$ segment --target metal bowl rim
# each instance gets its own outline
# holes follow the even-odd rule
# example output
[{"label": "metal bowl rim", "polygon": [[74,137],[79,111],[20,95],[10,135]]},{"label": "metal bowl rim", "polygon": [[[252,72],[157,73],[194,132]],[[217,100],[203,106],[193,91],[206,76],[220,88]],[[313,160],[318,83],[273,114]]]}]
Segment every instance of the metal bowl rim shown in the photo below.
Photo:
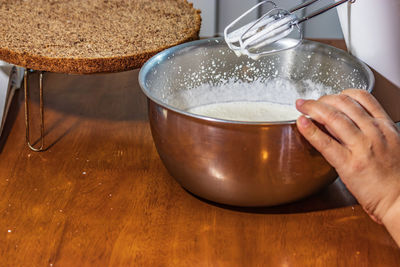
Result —
[{"label": "metal bowl rim", "polygon": [[[215,38],[209,38],[188,42],[169,48],[151,57],[142,67],[139,72],[139,84],[144,94],[151,100],[157,104],[165,108],[176,112],[180,114],[199,119],[214,122],[233,124],[239,124],[244,125],[248,124],[253,125],[280,125],[295,124],[297,120],[279,121],[265,121],[260,122],[256,121],[243,121],[222,119],[205,116],[192,113],[176,108],[161,101],[150,94],[145,83],[146,75],[154,66],[163,61],[169,56],[182,49],[191,46],[195,46],[213,42],[219,44],[225,42],[223,37],[217,37]],[[372,71],[364,62],[341,49],[320,42],[308,40],[302,40],[302,43],[310,43],[319,46],[329,47],[329,48],[354,60],[360,64],[362,69],[365,71],[369,84],[366,90],[371,93],[375,83],[375,79]]]}]

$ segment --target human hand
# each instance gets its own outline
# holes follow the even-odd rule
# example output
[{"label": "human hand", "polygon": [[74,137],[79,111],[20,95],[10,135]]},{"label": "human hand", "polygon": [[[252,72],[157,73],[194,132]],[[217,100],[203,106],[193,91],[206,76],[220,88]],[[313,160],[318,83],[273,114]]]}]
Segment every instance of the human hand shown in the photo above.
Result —
[{"label": "human hand", "polygon": [[337,95],[322,96],[318,101],[297,99],[296,106],[298,110],[324,126],[332,136],[321,131],[308,117],[302,116],[297,120],[297,127],[302,134],[326,159],[337,171],[342,180],[370,216],[378,222],[383,222],[387,219],[393,224],[397,220],[396,225],[392,225],[392,229],[397,237],[397,241],[400,245],[399,221],[400,213],[400,133],[396,126],[374,97],[364,90],[348,89]]}]

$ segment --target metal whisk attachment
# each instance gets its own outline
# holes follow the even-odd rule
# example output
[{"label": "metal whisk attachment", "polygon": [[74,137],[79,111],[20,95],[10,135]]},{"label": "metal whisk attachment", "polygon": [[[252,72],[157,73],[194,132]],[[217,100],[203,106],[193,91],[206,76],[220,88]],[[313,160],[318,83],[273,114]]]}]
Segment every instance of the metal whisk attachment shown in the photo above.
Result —
[{"label": "metal whisk attachment", "polygon": [[[306,16],[299,18],[294,13],[320,0],[310,0],[291,9],[289,11],[278,7],[273,1],[264,1],[254,6],[244,13],[225,28],[224,33],[225,40],[228,45],[238,56],[244,54],[254,59],[264,55],[293,48],[299,45],[303,38],[303,33],[299,25],[303,22],[321,14],[346,2],[353,2],[356,0],[342,0],[324,7]],[[256,9],[261,8],[268,10],[261,17],[241,27],[234,29],[239,24],[248,17],[250,13]],[[291,38],[287,38],[291,34]]]}]

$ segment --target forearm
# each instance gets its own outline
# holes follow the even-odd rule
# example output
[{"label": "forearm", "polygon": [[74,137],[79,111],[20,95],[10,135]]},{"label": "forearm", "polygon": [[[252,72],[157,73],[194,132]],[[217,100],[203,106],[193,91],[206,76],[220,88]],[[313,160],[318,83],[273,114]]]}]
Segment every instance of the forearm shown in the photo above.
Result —
[{"label": "forearm", "polygon": [[382,220],[382,222],[385,226],[388,231],[396,242],[399,247],[400,247],[400,195],[397,200],[388,211],[387,213]]}]

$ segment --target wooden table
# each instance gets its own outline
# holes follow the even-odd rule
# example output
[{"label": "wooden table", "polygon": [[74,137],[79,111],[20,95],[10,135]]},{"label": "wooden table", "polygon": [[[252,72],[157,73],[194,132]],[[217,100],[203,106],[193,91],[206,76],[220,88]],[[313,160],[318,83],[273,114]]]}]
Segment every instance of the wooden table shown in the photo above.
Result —
[{"label": "wooden table", "polygon": [[[86,76],[51,74],[45,76],[46,126],[46,141],[50,148],[42,153],[30,152],[25,143],[24,109],[22,92],[15,98],[0,147],[0,266],[252,266],[400,266],[400,250],[383,227],[371,221],[339,180],[318,194],[302,201],[288,205],[269,208],[233,208],[207,202],[190,194],[177,184],[162,165],[153,143],[147,118],[146,101],[137,84],[137,71],[121,73]],[[400,89],[394,87],[384,88],[378,87],[387,82],[379,75],[376,90],[392,90],[389,95],[380,99],[387,104]],[[390,110],[393,117],[400,114],[396,106]],[[31,86],[37,85],[37,77],[31,79]],[[343,42],[331,41],[335,45],[343,46]],[[34,98],[32,108],[38,107]]]}]

